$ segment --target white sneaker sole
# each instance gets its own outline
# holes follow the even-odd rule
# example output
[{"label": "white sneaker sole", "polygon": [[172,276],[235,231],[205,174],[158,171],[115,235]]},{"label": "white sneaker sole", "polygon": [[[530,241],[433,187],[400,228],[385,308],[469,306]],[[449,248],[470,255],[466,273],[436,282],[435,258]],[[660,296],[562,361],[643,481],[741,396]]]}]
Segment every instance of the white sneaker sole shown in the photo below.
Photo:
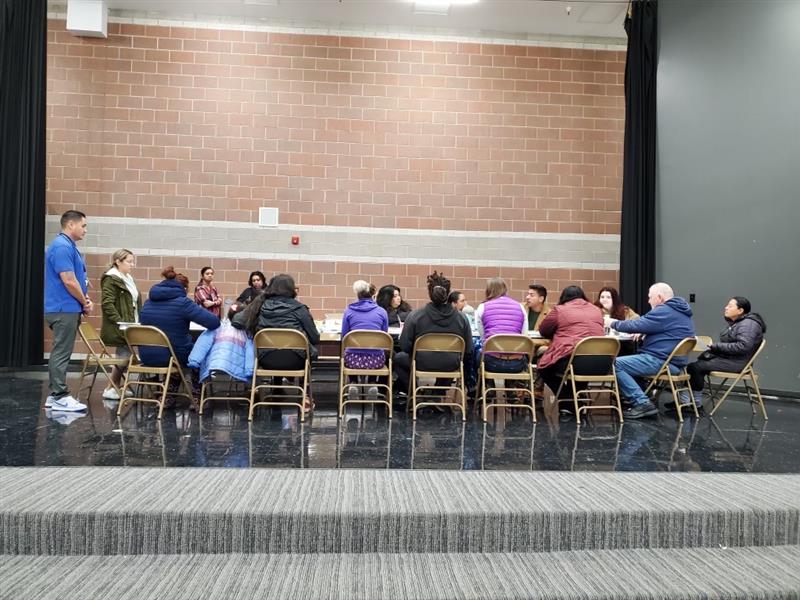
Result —
[{"label": "white sneaker sole", "polygon": [[60,406],[54,402],[50,408],[51,411],[56,412],[83,412],[87,410],[87,406],[78,407],[69,405],[64,407]]}]

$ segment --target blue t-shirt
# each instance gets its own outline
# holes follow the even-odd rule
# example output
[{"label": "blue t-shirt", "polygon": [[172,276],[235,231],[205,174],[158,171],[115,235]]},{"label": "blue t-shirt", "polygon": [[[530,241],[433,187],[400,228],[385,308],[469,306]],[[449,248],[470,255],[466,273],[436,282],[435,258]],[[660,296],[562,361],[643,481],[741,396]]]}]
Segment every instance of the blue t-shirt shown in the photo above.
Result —
[{"label": "blue t-shirt", "polygon": [[45,279],[44,310],[45,314],[62,312],[69,313],[80,313],[83,309],[79,301],[71,295],[60,278],[60,273],[67,272],[73,272],[85,296],[87,292],[87,274],[84,260],[73,240],[61,232],[47,248],[45,256]]}]

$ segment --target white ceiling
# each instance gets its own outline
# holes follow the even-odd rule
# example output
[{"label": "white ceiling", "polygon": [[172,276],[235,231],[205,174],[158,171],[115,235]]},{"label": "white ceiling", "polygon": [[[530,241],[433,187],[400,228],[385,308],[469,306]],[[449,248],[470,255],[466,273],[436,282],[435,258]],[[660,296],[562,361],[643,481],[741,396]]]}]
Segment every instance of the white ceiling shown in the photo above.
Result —
[{"label": "white ceiling", "polygon": [[351,30],[370,30],[488,37],[539,38],[564,37],[592,42],[589,38],[614,38],[617,42],[625,37],[623,23],[627,0],[562,1],[558,0],[481,0],[474,4],[452,5],[447,15],[415,15],[413,1],[406,0],[108,0],[109,9],[122,16],[136,16],[116,11],[134,11],[141,16],[185,20],[202,20],[206,16],[255,21],[265,25]]}]

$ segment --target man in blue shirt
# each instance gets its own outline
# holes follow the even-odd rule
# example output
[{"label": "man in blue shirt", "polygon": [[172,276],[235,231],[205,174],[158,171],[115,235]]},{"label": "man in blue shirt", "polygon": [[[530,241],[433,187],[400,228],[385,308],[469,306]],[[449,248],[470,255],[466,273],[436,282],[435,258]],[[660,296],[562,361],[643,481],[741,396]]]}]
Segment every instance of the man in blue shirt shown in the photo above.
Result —
[{"label": "man in blue shirt", "polygon": [[[621,394],[631,405],[624,412],[625,419],[636,419],[657,415],[658,409],[643,392],[635,378],[655,375],[668,356],[683,339],[695,335],[691,308],[683,298],[675,296],[671,287],[665,283],[656,283],[649,288],[648,301],[652,309],[640,318],[629,320],[606,319],[609,326],[620,332],[643,335],[645,340],[636,355],[618,357],[615,362],[617,380]],[[670,370],[674,375],[688,362],[684,356],[673,360],[670,364]]]},{"label": "man in blue shirt", "polygon": [[93,305],[88,296],[88,283],[84,258],[77,249],[76,242],[84,238],[87,228],[86,215],[80,211],[70,210],[63,214],[60,220],[62,231],[47,248],[45,256],[45,272],[44,317],[53,334],[53,342],[49,362],[49,381],[50,393],[44,406],[54,411],[76,412],[86,410],[86,406],[72,397],[66,384],[66,373],[82,315],[91,313]]}]

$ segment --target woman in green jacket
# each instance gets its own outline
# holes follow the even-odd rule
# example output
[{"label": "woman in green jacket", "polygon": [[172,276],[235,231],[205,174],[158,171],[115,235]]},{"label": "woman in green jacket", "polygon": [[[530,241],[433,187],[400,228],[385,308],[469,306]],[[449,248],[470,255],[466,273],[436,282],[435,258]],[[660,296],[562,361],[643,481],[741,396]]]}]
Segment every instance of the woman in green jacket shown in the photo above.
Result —
[{"label": "woman in green jacket", "polygon": [[[131,275],[131,271],[135,264],[135,258],[132,252],[126,249],[120,249],[113,254],[111,266],[101,278],[101,296],[102,316],[101,339],[107,345],[116,347],[116,358],[126,358],[130,356],[130,350],[127,345],[123,332],[119,329],[119,323],[139,322],[139,312],[142,306],[141,296]],[[116,389],[110,386],[103,391],[103,398],[114,400],[119,400],[119,395]],[[114,384],[119,388],[123,370],[114,366],[111,377]]]}]

